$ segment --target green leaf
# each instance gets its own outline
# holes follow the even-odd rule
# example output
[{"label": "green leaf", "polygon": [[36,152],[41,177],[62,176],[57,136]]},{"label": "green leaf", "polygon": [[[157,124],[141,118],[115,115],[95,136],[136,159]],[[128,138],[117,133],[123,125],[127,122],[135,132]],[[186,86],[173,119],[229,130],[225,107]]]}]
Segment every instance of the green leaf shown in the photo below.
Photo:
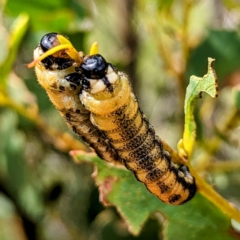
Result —
[{"label": "green leaf", "polygon": [[185,121],[183,139],[183,147],[188,156],[191,156],[192,151],[195,140],[196,132],[196,124],[194,120],[194,109],[195,101],[200,98],[202,97],[202,92],[205,92],[209,94],[213,98],[217,96],[217,78],[214,70],[212,65],[214,60],[210,58],[208,58],[208,70],[207,74],[202,77],[202,78],[194,76],[190,76],[190,82],[187,88],[185,99],[184,107],[185,117]]},{"label": "green leaf", "polygon": [[180,239],[195,240],[199,239],[212,240],[218,239],[225,240],[230,240],[235,238],[231,236],[230,218],[225,215],[215,206],[210,202],[199,194],[198,194],[189,202],[180,206],[173,206],[162,203],[157,197],[148,192],[144,185],[136,180],[131,172],[125,169],[108,165],[107,163],[94,155],[86,155],[85,153],[78,151],[72,151],[71,154],[77,163],[85,162],[86,161],[95,165],[94,179],[99,188],[101,201],[106,205],[114,205],[128,225],[130,232],[136,235],[140,233],[141,229],[151,213],[156,212],[160,212],[164,217],[163,234],[165,239],[171,240]]},{"label": "green leaf", "polygon": [[188,62],[188,71],[187,75],[190,76],[194,74],[201,76],[205,71],[205,61],[209,56],[217,60],[214,67],[218,75],[218,80],[220,84],[227,79],[226,76],[239,69],[240,61],[239,55],[240,49],[240,40],[239,35],[237,31],[221,30],[209,30],[209,32],[205,39],[197,48],[192,50],[191,53],[190,58]]},{"label": "green leaf", "polygon": [[173,0],[161,0],[156,2],[158,10],[161,11],[165,9],[170,10],[174,2]]},{"label": "green leaf", "polygon": [[[49,32],[59,32],[63,33],[68,32],[70,27],[73,28],[74,21],[78,21],[83,18],[86,14],[85,10],[81,4],[66,0],[58,1],[60,0],[47,1],[49,0],[35,0],[34,3],[30,0],[18,1],[12,0],[8,0],[5,8],[5,12],[9,15],[14,17],[18,15],[20,11],[24,11],[29,14],[31,22],[31,30],[34,32],[38,31]],[[81,24],[81,21],[77,22],[77,26],[74,26],[74,31],[78,31]]]},{"label": "green leaf", "polygon": [[33,219],[39,219],[43,214],[44,209],[43,206],[43,202],[39,186],[37,182],[29,170],[24,157],[25,143],[25,133],[18,130],[18,118],[17,114],[13,111],[9,110],[3,110],[0,119],[0,135],[2,140],[0,146],[0,154],[1,158],[0,165],[1,172],[0,177],[1,184],[7,189],[9,189],[9,194],[17,203],[24,212]]},{"label": "green leaf", "polygon": [[13,64],[16,58],[20,44],[27,29],[28,25],[29,18],[27,14],[23,13],[21,13],[13,23],[10,30],[10,39],[8,51],[8,54],[6,58],[2,63],[0,66],[0,82],[5,88],[6,86],[7,78],[12,69]]}]

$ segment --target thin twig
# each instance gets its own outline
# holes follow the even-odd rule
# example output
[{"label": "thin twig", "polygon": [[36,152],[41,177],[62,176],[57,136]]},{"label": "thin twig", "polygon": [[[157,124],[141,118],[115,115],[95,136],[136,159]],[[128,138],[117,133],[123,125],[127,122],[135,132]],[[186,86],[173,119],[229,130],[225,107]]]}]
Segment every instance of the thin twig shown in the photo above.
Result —
[{"label": "thin twig", "polygon": [[240,159],[236,159],[236,160],[227,161],[223,161],[211,162],[210,163],[207,167],[207,171],[215,171],[213,172],[220,171],[226,172],[239,171],[240,169]]},{"label": "thin twig", "polygon": [[16,111],[18,113],[34,123],[34,124],[51,138],[52,143],[55,147],[61,151],[65,152],[69,152],[71,150],[76,149],[83,150],[88,152],[91,150],[87,148],[87,146],[83,144],[72,136],[72,135],[66,132],[62,132],[56,129],[49,126],[44,120],[41,116],[32,111],[28,109],[24,106],[15,102],[10,98],[6,95],[0,92],[0,105],[9,107]]},{"label": "thin twig", "polygon": [[195,178],[199,194],[200,193],[201,194],[210,201],[216,206],[224,213],[230,217],[231,218],[239,222],[240,222],[240,211],[231,203],[226,200],[213,189],[209,184],[205,182],[201,176],[193,169],[191,165],[189,165],[190,170],[192,174]]}]

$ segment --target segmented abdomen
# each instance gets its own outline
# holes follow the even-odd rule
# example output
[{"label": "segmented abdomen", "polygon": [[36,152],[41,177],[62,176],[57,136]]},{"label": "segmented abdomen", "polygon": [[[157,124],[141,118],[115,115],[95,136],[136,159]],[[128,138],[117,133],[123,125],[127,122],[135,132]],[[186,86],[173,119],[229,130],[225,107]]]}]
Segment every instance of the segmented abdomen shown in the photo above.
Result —
[{"label": "segmented abdomen", "polygon": [[155,195],[164,202],[177,205],[185,202],[191,199],[194,195],[196,191],[195,181],[188,171],[186,167],[178,168],[171,160],[169,153],[163,149],[161,141],[148,121],[139,108],[138,103],[131,89],[128,79],[124,74],[118,73],[119,79],[112,87],[110,92],[108,87],[103,91],[91,95],[91,90],[82,91],[80,98],[85,108],[91,112],[91,121],[106,137],[117,152],[127,168],[133,172],[138,180],[144,183],[149,191]]},{"label": "segmented abdomen", "polygon": [[58,69],[51,70],[46,68],[42,62],[40,62],[35,66],[35,70],[39,84],[45,89],[51,101],[65,119],[69,127],[95,150],[99,157],[105,160],[113,163],[120,164],[120,159],[119,161],[118,155],[114,149],[109,146],[108,140],[104,139],[101,132],[91,123],[90,118],[90,113],[82,105],[79,99],[79,94],[81,86],[70,82],[64,78],[69,75],[76,72],[74,68],[72,67],[60,70]]}]

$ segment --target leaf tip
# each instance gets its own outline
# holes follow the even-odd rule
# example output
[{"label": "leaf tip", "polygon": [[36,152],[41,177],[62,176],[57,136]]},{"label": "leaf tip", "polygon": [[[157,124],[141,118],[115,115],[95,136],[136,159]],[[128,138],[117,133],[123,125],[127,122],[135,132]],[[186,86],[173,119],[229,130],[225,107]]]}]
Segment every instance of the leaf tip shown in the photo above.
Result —
[{"label": "leaf tip", "polygon": [[218,88],[217,79],[217,75],[213,66],[213,64],[215,61],[216,60],[210,57],[208,57],[208,73],[212,74],[215,81],[215,92],[213,96],[211,96],[215,98],[218,97]]}]

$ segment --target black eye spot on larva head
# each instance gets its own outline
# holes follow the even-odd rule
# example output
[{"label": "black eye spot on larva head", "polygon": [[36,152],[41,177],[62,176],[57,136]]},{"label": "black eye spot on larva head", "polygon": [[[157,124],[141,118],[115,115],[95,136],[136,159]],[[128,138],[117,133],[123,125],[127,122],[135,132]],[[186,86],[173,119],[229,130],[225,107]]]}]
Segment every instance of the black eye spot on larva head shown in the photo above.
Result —
[{"label": "black eye spot on larva head", "polygon": [[87,78],[98,79],[103,78],[106,74],[108,64],[104,58],[101,55],[97,54],[96,55],[92,55],[87,58],[83,63],[81,66],[82,72]]},{"label": "black eye spot on larva head", "polygon": [[40,46],[43,51],[45,52],[50,49],[60,44],[57,38],[58,33],[49,33],[44,36],[43,37],[40,42]]}]

